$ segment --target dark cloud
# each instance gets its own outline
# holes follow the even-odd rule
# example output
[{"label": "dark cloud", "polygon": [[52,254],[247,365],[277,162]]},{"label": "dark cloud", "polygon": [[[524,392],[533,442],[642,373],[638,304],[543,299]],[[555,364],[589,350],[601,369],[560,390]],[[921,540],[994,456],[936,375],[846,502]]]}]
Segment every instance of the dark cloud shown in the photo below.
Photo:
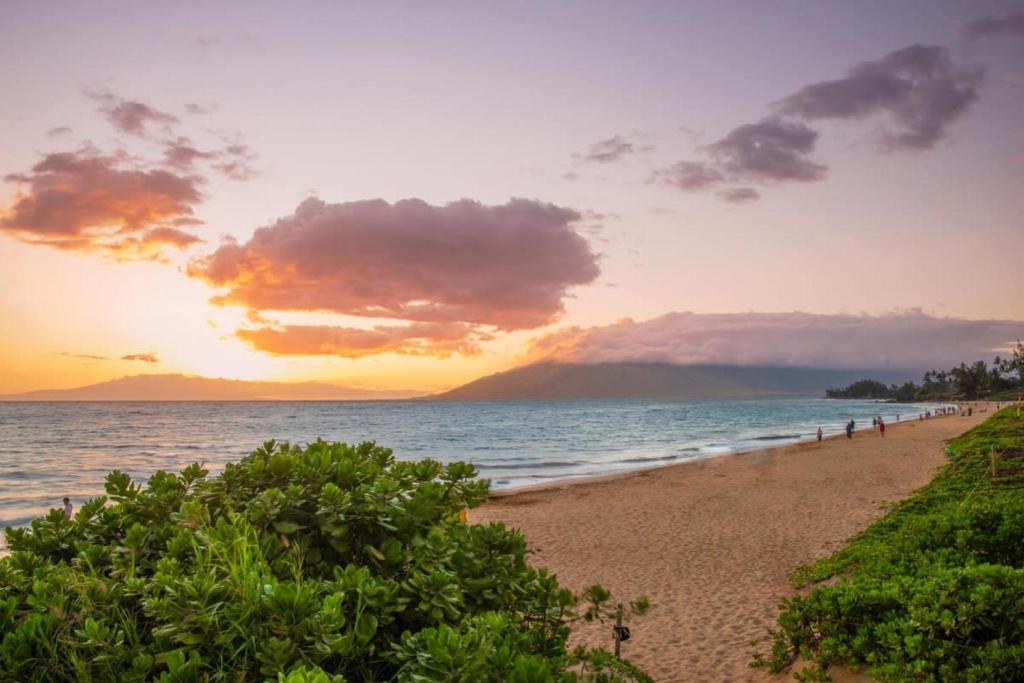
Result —
[{"label": "dark cloud", "polygon": [[246,145],[238,143],[233,143],[213,153],[213,157],[217,161],[211,165],[216,171],[233,180],[240,181],[247,181],[259,175],[258,171],[252,166],[252,162],[256,157],[255,153]]},{"label": "dark cloud", "polygon": [[586,153],[578,156],[583,160],[592,162],[605,163],[617,161],[629,154],[635,153],[634,145],[624,139],[620,135],[616,135],[608,139],[597,142],[591,145]]},{"label": "dark cloud", "polygon": [[915,45],[892,52],[877,61],[864,62],[852,68],[845,78],[816,83],[805,87],[776,104],[780,113],[810,120],[859,118],[878,113],[888,115],[896,128],[884,134],[883,143],[886,147],[918,150],[929,149],[945,137],[947,127],[968,110],[977,97],[983,74],[978,70],[957,70],[945,47],[929,45]]},{"label": "dark cloud", "polygon": [[238,329],[235,335],[258,350],[277,355],[328,355],[351,358],[387,353],[448,357],[456,353],[467,356],[478,355],[480,351],[479,342],[491,338],[470,325],[456,322],[425,322],[406,325],[379,326],[369,329],[330,326],[290,325],[279,328]]},{"label": "dark cloud", "polygon": [[742,203],[757,200],[760,195],[756,189],[748,187],[731,187],[720,190],[716,194],[724,201],[734,203]]},{"label": "dark cloud", "polygon": [[164,162],[166,166],[183,171],[191,171],[198,162],[209,162],[209,168],[235,181],[247,181],[259,175],[251,163],[256,156],[248,146],[236,143],[230,144],[221,149],[207,150],[198,149],[186,136],[165,142],[164,153]]},{"label": "dark cloud", "polygon": [[118,130],[123,133],[139,137],[147,136],[149,125],[161,125],[165,131],[171,126],[178,123],[178,119],[173,115],[156,109],[139,101],[127,100],[108,92],[98,92],[86,91],[89,97],[100,103],[100,111],[108,121]]},{"label": "dark cloud", "polygon": [[[137,353],[135,354],[128,354],[120,357],[119,360],[134,361],[138,361],[150,363],[159,363],[158,357],[152,353]],[[90,360],[107,361],[112,360],[109,357],[100,355],[77,353],[73,353],[62,351],[58,355],[75,358]]]},{"label": "dark cloud", "polygon": [[977,39],[995,37],[1003,37],[1024,38],[1024,13],[1014,13],[1001,18],[987,18],[975,21],[965,26],[963,32],[968,39]]},{"label": "dark cloud", "polygon": [[71,127],[67,126],[60,126],[53,128],[49,129],[46,133],[47,137],[52,138],[56,138],[65,136],[70,134],[74,131]]},{"label": "dark cloud", "polygon": [[[582,215],[568,208],[517,198],[502,205],[488,206],[466,199],[438,207],[414,198],[391,204],[380,199],[334,204],[310,197],[293,214],[257,231],[246,244],[223,244],[214,253],[191,262],[188,273],[226,291],[212,300],[219,305],[240,305],[256,311],[318,311],[416,322],[485,325],[497,330],[527,329],[550,323],[561,315],[568,288],[592,282],[599,273],[597,258],[585,240],[572,228]],[[409,333],[403,327],[375,331],[391,340]],[[332,342],[345,349],[354,332],[339,327],[344,342]],[[284,336],[266,334],[261,338],[265,345]]]},{"label": "dark cloud", "polygon": [[197,239],[177,228],[193,220],[193,209],[202,200],[199,188],[201,179],[164,170],[147,170],[127,165],[119,159],[96,154],[92,149],[84,151],[48,154],[28,172],[8,175],[5,180],[20,185],[15,203],[0,212],[0,229],[23,241],[71,250],[106,250],[117,254],[158,257],[166,245],[181,247]]},{"label": "dark cloud", "polygon": [[[728,183],[749,182],[769,184],[784,181],[812,182],[824,178],[827,168],[811,159],[819,134],[802,123],[771,118],[767,118],[755,123],[739,126],[719,140],[701,149],[710,157],[707,161],[683,161],[654,172],[649,181],[668,185],[684,191],[701,191]],[[737,197],[746,200],[757,198],[757,193],[750,188],[737,195],[727,190],[718,194],[728,201],[735,201]]]},{"label": "dark cloud", "polygon": [[216,105],[210,104],[204,104],[191,102],[184,105],[185,112],[191,115],[204,115],[212,113],[216,109]]},{"label": "dark cloud", "polygon": [[196,161],[209,159],[215,157],[214,153],[202,151],[193,146],[191,142],[188,138],[179,137],[176,140],[167,142],[164,151],[164,157],[166,165],[183,170],[191,170]]},{"label": "dark cloud", "polygon": [[633,361],[687,364],[769,365],[802,367],[920,369],[944,367],[966,360],[986,358],[1001,352],[1024,334],[1024,321],[972,320],[933,317],[916,310],[882,315],[818,315],[800,312],[719,314],[671,313],[643,322],[627,320],[603,327],[566,329],[536,340],[530,355],[531,360],[547,359],[591,363]]},{"label": "dark cloud", "polygon": [[75,353],[63,351],[57,353],[57,355],[74,358],[89,360],[99,360],[103,361],[108,360],[107,357],[93,354]]},{"label": "dark cloud", "polygon": [[137,353],[135,354],[128,354],[120,357],[121,360],[132,361],[136,361],[150,363],[152,364],[159,363],[158,357],[152,353]]},{"label": "dark cloud", "polygon": [[[259,175],[252,164],[256,157],[255,153],[246,145],[236,141],[223,141],[223,147],[211,149],[201,149],[187,137],[175,134],[179,121],[176,117],[138,101],[128,100],[108,92],[90,92],[86,94],[100,103],[100,111],[113,126],[121,132],[138,137],[160,142],[163,147],[163,158],[165,166],[178,170],[191,170],[197,162],[207,162],[212,170],[233,180],[242,181],[249,180]],[[184,106],[187,113],[194,114],[207,114],[213,108],[190,102]],[[159,126],[159,133],[152,133],[150,126]]]},{"label": "dark cloud", "polygon": [[723,138],[707,147],[709,155],[729,177],[759,181],[816,181],[824,177],[826,167],[812,161],[809,157],[813,152],[819,134],[802,123],[785,121],[773,118],[767,118],[756,123],[739,126]]},{"label": "dark cloud", "polygon": [[[824,179],[828,167],[812,158],[819,133],[799,120],[854,119],[875,115],[887,116],[891,125],[881,137],[885,149],[928,150],[946,137],[948,126],[965,113],[977,98],[984,72],[957,68],[944,46],[914,45],[889,53],[879,60],[863,62],[850,69],[846,77],[808,85],[773,105],[774,114],[755,123],[741,125],[719,140],[700,148],[707,159],[683,161],[655,172],[650,180],[686,191],[700,191],[737,183],[770,184],[789,181],[812,182]],[[1009,34],[1016,30],[1016,19],[979,21],[972,32],[982,34]],[[725,201],[748,201],[757,197],[756,189],[746,187],[742,190],[720,189],[717,194]]]},{"label": "dark cloud", "polygon": [[713,164],[708,162],[692,161],[681,161],[669,167],[657,170],[651,177],[650,181],[672,186],[685,191],[693,191],[702,190],[718,184],[726,180],[725,173]]}]

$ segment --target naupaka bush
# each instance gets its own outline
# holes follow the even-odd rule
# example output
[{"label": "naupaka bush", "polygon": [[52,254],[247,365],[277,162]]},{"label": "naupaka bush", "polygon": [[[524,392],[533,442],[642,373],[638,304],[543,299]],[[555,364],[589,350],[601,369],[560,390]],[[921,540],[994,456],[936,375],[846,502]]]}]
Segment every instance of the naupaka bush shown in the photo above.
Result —
[{"label": "naupaka bush", "polygon": [[[0,681],[237,681],[282,680],[290,683],[352,681],[510,681],[647,680],[642,672],[602,650],[568,649],[570,623],[577,619],[604,619],[609,613],[609,595],[597,586],[576,597],[546,571],[528,565],[525,538],[501,524],[474,525],[461,522],[460,513],[485,501],[489,488],[469,464],[397,461],[389,450],[368,442],[357,446],[318,441],[303,448],[270,442],[213,478],[196,463],[177,474],[158,472],[142,486],[117,470],[107,475],[105,496],[87,502],[72,519],[56,509],[27,528],[6,530],[10,555],[0,561]],[[647,601],[639,600],[632,611],[644,612]]]}]

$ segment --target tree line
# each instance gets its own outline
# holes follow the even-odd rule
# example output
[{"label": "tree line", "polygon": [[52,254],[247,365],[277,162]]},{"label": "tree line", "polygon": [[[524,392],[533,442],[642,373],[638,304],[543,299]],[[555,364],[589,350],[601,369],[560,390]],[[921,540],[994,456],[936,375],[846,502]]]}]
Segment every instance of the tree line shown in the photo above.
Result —
[{"label": "tree line", "polygon": [[948,370],[930,370],[924,373],[920,384],[910,381],[901,385],[885,383],[870,379],[859,380],[844,388],[833,388],[826,391],[826,398],[882,399],[903,402],[941,400],[973,400],[983,398],[1013,398],[1024,389],[1024,344],[1019,339],[1008,357],[996,356],[991,365],[982,360],[969,364],[963,363]]}]

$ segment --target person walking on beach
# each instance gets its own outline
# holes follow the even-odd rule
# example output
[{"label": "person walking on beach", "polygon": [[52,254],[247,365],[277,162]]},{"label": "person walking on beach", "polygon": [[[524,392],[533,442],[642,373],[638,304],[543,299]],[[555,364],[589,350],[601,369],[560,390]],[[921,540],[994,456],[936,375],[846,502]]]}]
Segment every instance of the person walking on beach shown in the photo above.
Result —
[{"label": "person walking on beach", "polygon": [[846,435],[848,439],[852,439],[853,427],[853,422],[852,420],[846,425],[845,432],[846,430]]},{"label": "person walking on beach", "polygon": [[872,418],[872,425],[873,429],[877,427],[877,418]]},{"label": "person walking on beach", "polygon": [[64,497],[62,503],[63,501],[63,511],[66,516],[70,518],[73,514],[73,507],[71,501],[69,497]]},{"label": "person walking on beach", "polygon": [[821,427],[819,426],[816,434],[818,443],[819,442],[821,442],[823,437],[823,432]]},{"label": "person walking on beach", "polygon": [[878,428],[881,436],[884,437],[885,433],[885,429],[886,427],[884,421],[879,420],[878,424]]}]

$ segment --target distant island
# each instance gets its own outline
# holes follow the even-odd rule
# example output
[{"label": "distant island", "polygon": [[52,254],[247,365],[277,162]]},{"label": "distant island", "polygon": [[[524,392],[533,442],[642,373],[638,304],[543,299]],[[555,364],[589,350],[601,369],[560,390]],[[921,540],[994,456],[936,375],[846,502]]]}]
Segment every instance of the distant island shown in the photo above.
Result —
[{"label": "distant island", "polygon": [[423,393],[404,390],[375,390],[349,387],[317,382],[287,383],[281,382],[235,380],[176,374],[145,374],[125,377],[105,382],[69,389],[40,390],[17,394],[0,395],[0,400],[9,401],[246,401],[273,400],[369,400],[404,399],[414,397]]},{"label": "distant island", "polygon": [[[729,398],[786,396],[821,396],[827,387],[856,380],[865,374],[865,370],[842,370],[813,368],[707,365],[677,365],[664,363],[624,362],[589,364],[542,362],[516,368],[484,377],[452,390],[428,398],[441,401],[480,400],[654,399]],[[912,373],[895,371],[876,374],[890,381],[906,381]]]},{"label": "distant island", "polygon": [[825,394],[828,399],[870,399],[900,402],[985,399],[996,400],[1010,400],[1018,398],[1024,390],[1024,345],[1019,341],[1007,358],[995,357],[991,366],[980,360],[970,364],[963,363],[946,371],[931,370],[924,373],[920,384],[910,381],[899,384],[888,384],[877,379],[860,379],[842,388],[829,388]]}]

